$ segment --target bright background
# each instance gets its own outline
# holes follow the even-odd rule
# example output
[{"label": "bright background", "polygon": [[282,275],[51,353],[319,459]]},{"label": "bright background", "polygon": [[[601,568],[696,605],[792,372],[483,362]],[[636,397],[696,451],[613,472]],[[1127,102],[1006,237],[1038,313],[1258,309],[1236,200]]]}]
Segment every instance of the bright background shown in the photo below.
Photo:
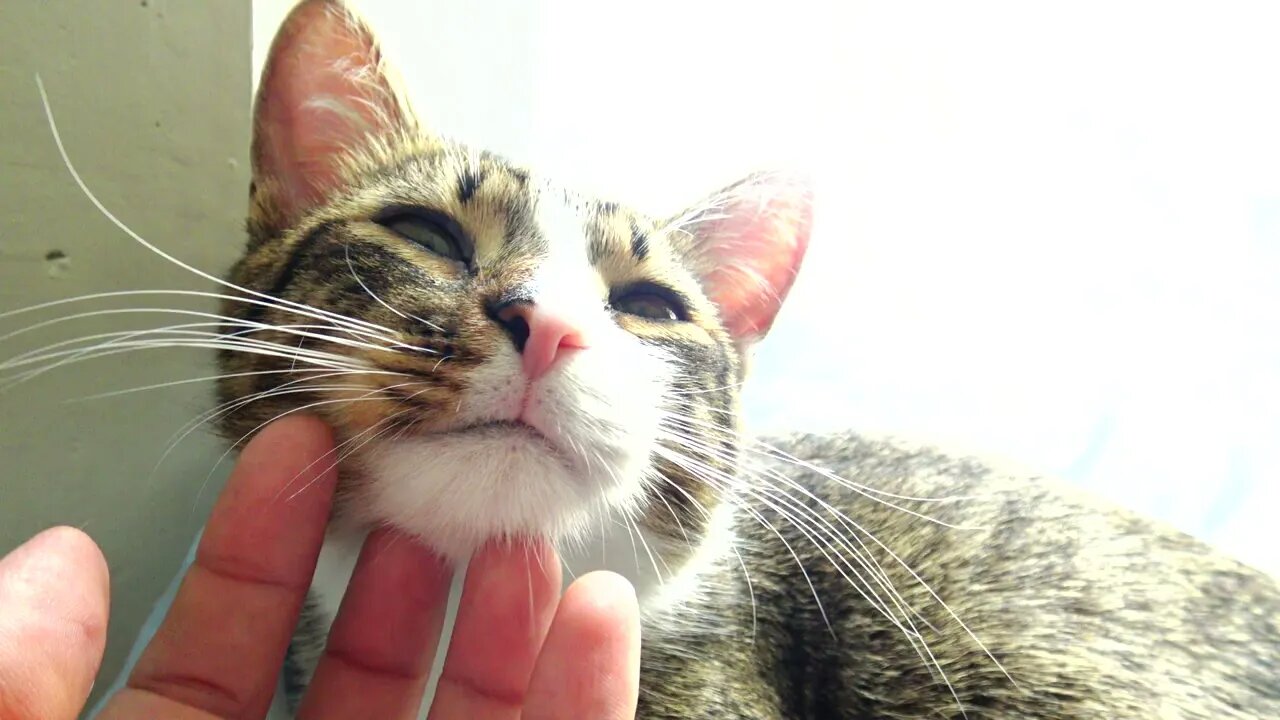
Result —
[{"label": "bright background", "polygon": [[[1257,565],[1280,571],[1274,510],[1280,499],[1280,124],[1279,3],[1034,2],[816,3],[517,1],[479,3],[360,1],[432,125],[461,140],[507,153],[563,181],[667,213],[757,167],[781,164],[806,166],[819,177],[821,204],[809,262],[776,332],[762,348],[747,410],[754,424],[768,428],[852,427],[937,439],[1016,460],[1178,525]],[[255,2],[255,69],[289,2]]]},{"label": "bright background", "polygon": [[[765,429],[857,428],[934,439],[1051,473],[1196,534],[1253,564],[1280,572],[1273,508],[1280,504],[1280,343],[1274,331],[1280,300],[1280,43],[1280,3],[1076,2],[817,3],[637,2],[359,0],[403,68],[424,115],[443,132],[510,155],[566,182],[665,214],[760,166],[806,166],[820,179],[819,217],[809,263],[772,337],[763,345],[748,402],[749,419]],[[0,312],[84,294],[148,288],[210,289],[209,285],[144,251],[103,219],[73,184],[54,147],[33,78],[42,73],[69,152],[92,189],[130,226],[188,263],[221,274],[240,252],[246,192],[250,83],[291,0],[194,3],[177,0],[103,0],[88,13],[81,1],[0,2]],[[0,395],[0,553],[55,522],[90,531],[111,562],[113,613],[100,697],[180,564],[227,471],[221,441],[197,432],[156,465],[172,431],[211,406],[210,387],[199,383],[84,402],[89,394],[215,374],[210,352],[197,350],[126,356],[70,367]],[[153,326],[167,317],[93,317],[0,341],[0,359],[80,334]],[[151,304],[212,311],[211,302],[156,297],[94,302],[0,319],[0,335],[64,312]]]}]

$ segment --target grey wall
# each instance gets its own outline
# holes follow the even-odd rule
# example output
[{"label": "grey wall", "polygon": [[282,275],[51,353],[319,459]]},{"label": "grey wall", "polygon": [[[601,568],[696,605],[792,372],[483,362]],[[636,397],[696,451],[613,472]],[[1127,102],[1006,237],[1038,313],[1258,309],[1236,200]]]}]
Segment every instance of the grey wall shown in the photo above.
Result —
[{"label": "grey wall", "polygon": [[[156,0],[4,0],[0,12],[0,311],[91,293],[148,288],[211,289],[209,284],[151,254],[106,221],[77,189],[58,156],[44,116],[33,75],[42,75],[70,157],[105,205],[140,234],[192,265],[221,274],[238,252],[247,187],[248,110],[250,98],[250,2],[188,2]],[[75,524],[90,533],[106,552],[112,572],[112,615],[103,685],[113,675],[154,598],[167,584],[226,473],[217,469],[201,492],[222,447],[203,432],[185,440],[153,475],[164,444],[176,428],[211,405],[204,383],[87,402],[63,403],[93,393],[213,374],[208,351],[146,351],[60,368],[19,387],[0,392],[0,552],[51,524]],[[0,362],[39,345],[88,334],[185,320],[136,316],[94,318],[0,340]],[[0,336],[36,322],[75,312],[128,306],[213,307],[158,296],[120,301],[89,301],[37,313],[0,319]]]}]

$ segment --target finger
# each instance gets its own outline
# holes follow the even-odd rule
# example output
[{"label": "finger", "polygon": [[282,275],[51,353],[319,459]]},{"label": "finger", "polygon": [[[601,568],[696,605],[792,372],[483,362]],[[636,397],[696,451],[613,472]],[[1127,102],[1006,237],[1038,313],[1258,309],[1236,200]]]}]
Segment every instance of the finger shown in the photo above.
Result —
[{"label": "finger", "polygon": [[193,564],[181,586],[171,610],[138,663],[125,689],[115,697],[102,716],[109,718],[164,717],[263,717],[271,703],[283,658],[314,569],[330,508],[335,478],[330,430],[317,419],[292,416],[268,426],[246,447],[209,519]]},{"label": "finger", "polygon": [[560,603],[535,668],[526,700],[523,720],[557,720],[561,718],[591,718],[595,720],[631,720],[635,717],[639,685],[640,633],[639,610],[634,589],[623,577],[609,572],[595,572],[583,576],[571,585]]},{"label": "finger", "polygon": [[560,589],[560,562],[553,549],[543,541],[491,544],[479,551],[469,566],[449,648],[429,716],[430,720],[502,720],[518,718],[533,667],[552,617]]},{"label": "finger", "polygon": [[314,720],[361,717],[394,719],[416,718],[440,633],[449,594],[451,572],[448,563],[413,540],[386,530],[372,534],[363,548],[321,658],[298,713],[299,719]]},{"label": "finger", "polygon": [[0,560],[0,717],[9,720],[69,720],[78,716],[88,695],[102,658],[108,615],[109,580],[106,562],[97,546],[81,531],[65,527],[45,530]]}]

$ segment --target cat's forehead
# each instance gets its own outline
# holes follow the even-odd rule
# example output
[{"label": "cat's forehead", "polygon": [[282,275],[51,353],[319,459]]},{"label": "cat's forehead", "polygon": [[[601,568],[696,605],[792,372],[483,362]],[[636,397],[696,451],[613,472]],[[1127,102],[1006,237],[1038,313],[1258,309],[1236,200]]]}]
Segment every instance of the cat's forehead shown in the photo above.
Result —
[{"label": "cat's forehead", "polygon": [[678,280],[690,280],[666,223],[613,201],[587,196],[511,163],[496,155],[445,144],[434,144],[365,174],[367,179],[358,195],[366,213],[379,205],[422,206],[452,216],[473,240],[478,255],[489,258],[525,255],[577,257],[592,266],[604,268],[617,275],[633,274],[637,267]]}]

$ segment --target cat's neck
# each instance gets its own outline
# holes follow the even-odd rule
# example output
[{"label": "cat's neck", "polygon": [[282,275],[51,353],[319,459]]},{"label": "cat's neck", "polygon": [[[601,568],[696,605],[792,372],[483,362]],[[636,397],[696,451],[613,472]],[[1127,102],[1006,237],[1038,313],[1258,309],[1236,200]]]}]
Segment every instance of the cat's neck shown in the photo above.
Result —
[{"label": "cat's neck", "polygon": [[[594,523],[595,531],[561,549],[565,587],[582,574],[599,570],[612,571],[628,579],[635,589],[642,608],[647,614],[663,610],[679,603],[696,589],[698,577],[717,561],[733,553],[733,506],[725,501],[714,508],[702,540],[687,547],[682,540],[677,548],[643,528],[642,524],[628,525],[615,518],[612,522]],[[335,616],[368,532],[338,524],[330,529],[319,557],[312,585],[313,598],[328,622]]]},{"label": "cat's neck", "polygon": [[641,607],[646,613],[658,611],[677,603],[695,588],[698,577],[717,560],[731,553],[733,540],[733,505],[723,501],[715,506],[702,537],[688,541],[665,539],[646,529],[643,523],[626,524],[619,520],[598,525],[592,534],[562,549],[566,585],[576,577],[595,570],[608,570],[627,578],[635,588]]}]

